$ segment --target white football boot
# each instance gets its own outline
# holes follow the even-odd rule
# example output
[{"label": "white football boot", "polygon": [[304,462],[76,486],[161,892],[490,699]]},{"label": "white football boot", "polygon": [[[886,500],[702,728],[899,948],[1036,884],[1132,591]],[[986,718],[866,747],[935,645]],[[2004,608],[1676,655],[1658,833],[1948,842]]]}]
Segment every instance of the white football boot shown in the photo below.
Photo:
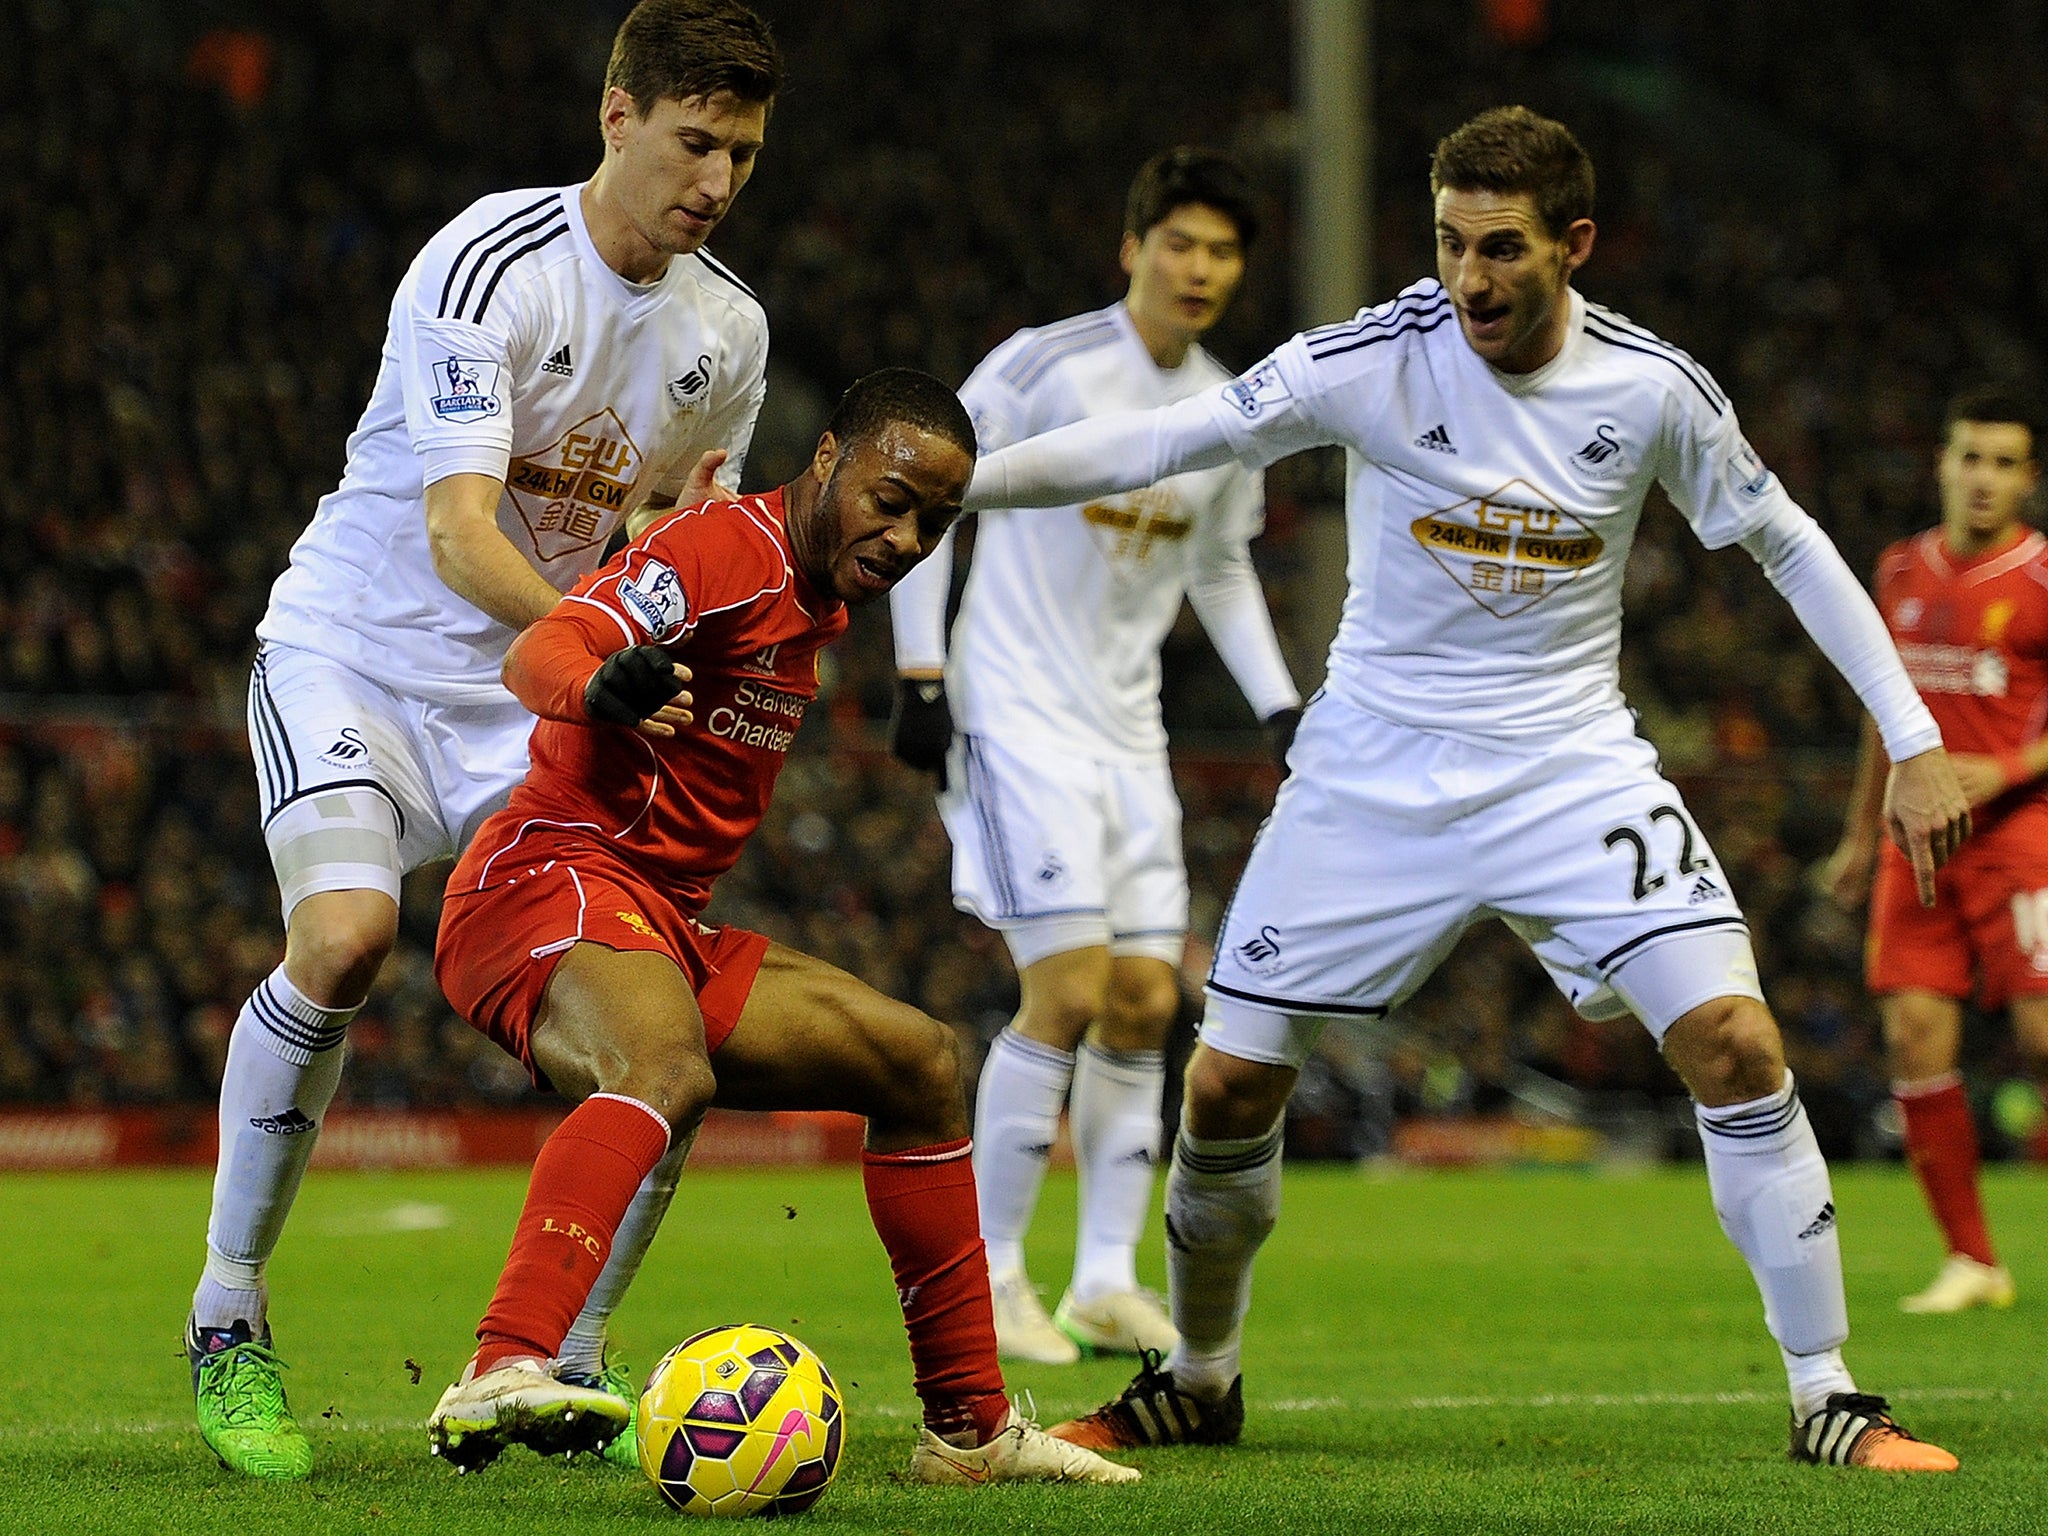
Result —
[{"label": "white football boot", "polygon": [[1129,1483],[1141,1479],[1139,1469],[1112,1462],[1090,1450],[1052,1437],[1013,1409],[1003,1429],[988,1444],[970,1449],[954,1446],[923,1426],[908,1471],[913,1481],[937,1485],[968,1486],[995,1482],[1078,1483]]},{"label": "white football boot", "polygon": [[430,1453],[445,1460],[463,1473],[492,1463],[508,1444],[523,1444],[542,1455],[599,1452],[630,1423],[633,1407],[610,1393],[557,1380],[549,1373],[552,1362],[524,1357],[508,1361],[481,1375],[473,1375],[474,1361],[443,1394],[428,1421]]},{"label": "white football boot", "polygon": [[1080,1349],[1054,1325],[1027,1276],[1020,1270],[989,1277],[999,1358],[1054,1365],[1072,1364],[1080,1359]]},{"label": "white football boot", "polygon": [[1156,1292],[1139,1288],[1079,1301],[1070,1289],[1063,1297],[1053,1317],[1053,1325],[1084,1351],[1095,1354],[1139,1355],[1150,1349],[1169,1355],[1179,1342],[1178,1331],[1169,1319]]},{"label": "white football boot", "polygon": [[1924,1291],[1900,1299],[1899,1306],[1902,1311],[1915,1314],[1943,1314],[1960,1312],[1974,1307],[2005,1308],[2014,1304],[2016,1291],[2012,1277],[2004,1266],[1986,1265],[1963,1254],[1951,1254],[1934,1280]]}]

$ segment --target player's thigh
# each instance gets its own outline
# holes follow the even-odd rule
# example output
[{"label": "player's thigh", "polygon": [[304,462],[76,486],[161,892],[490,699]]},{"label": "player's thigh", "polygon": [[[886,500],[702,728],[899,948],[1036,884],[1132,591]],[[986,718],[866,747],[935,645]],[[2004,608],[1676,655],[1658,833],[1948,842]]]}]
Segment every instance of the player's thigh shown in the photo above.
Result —
[{"label": "player's thigh", "polygon": [[1105,896],[1113,955],[1121,959],[1152,959],[1177,969],[1182,957],[1189,918],[1189,890],[1182,840],[1182,809],[1164,756],[1151,763],[1103,766],[1105,797],[1109,812],[1103,856]]},{"label": "player's thigh", "polygon": [[1717,996],[1763,1000],[1744,917],[1710,843],[1625,717],[1601,722],[1551,747],[1485,824],[1473,851],[1475,873],[1491,906],[1532,948],[1559,989],[1580,1013],[1598,1020],[1633,1010],[1659,1039],[1676,1020]]},{"label": "player's thigh", "polygon": [[2048,995],[2037,994],[2014,998],[2010,1010],[2015,1037],[2023,1057],[2037,1076],[2048,1075]]},{"label": "player's thigh", "polygon": [[933,1140],[966,1133],[958,1044],[951,1030],[914,1008],[883,995],[857,978],[815,958],[772,942],[766,949],[737,1022],[715,1055],[718,1106],[754,1110],[838,1110],[913,1129]]},{"label": "player's thigh", "polygon": [[2048,815],[2027,807],[1966,844],[1943,874],[1968,929],[1971,951],[1977,964],[1980,1000],[1987,1009],[1997,1009],[2016,999],[2048,994]]},{"label": "player's thigh", "polygon": [[597,1092],[619,1093],[650,1105],[672,1123],[693,1123],[712,1098],[714,1081],[701,1013],[689,978],[671,956],[654,950],[615,950],[599,943],[579,942],[559,957],[547,982],[531,1030],[530,1049],[532,1065],[566,1096],[579,1100]]},{"label": "player's thigh", "polygon": [[[1906,856],[1887,840],[1880,849],[1870,897],[1864,980],[1873,995],[1886,996],[1915,990],[1959,1001],[1972,995],[1976,981],[1973,948],[1987,939],[1997,945],[1999,937],[1983,933],[1974,938],[1957,887],[1957,863],[1968,864],[1974,851],[1967,842],[1961,856],[1937,874],[1937,902],[1931,909],[1920,905],[1915,875]],[[2008,914],[2004,944],[2011,944]],[[1984,919],[1996,913],[1981,914],[1977,925],[1981,931]]]},{"label": "player's thigh", "polygon": [[1227,1017],[1245,1011],[1300,1017],[1378,1016],[1412,993],[1446,957],[1476,911],[1458,839],[1456,807],[1431,787],[1448,746],[1443,739],[1400,729],[1322,696],[1304,718],[1273,810],[1260,829],[1223,921],[1206,990]]},{"label": "player's thigh", "polygon": [[502,807],[527,773],[534,716],[510,698],[496,703],[458,705],[418,704],[418,729],[435,796],[453,850],[460,853],[486,818]]},{"label": "player's thigh", "polygon": [[259,651],[251,678],[248,719],[266,842],[276,874],[287,924],[299,903],[317,891],[377,890],[396,902],[403,873],[449,851],[426,762],[402,700],[344,665],[310,653],[267,643]]},{"label": "player's thigh", "polygon": [[[947,787],[938,804],[953,845],[953,890],[956,905],[1002,931],[1061,918],[1087,924],[1087,933],[1107,935],[1102,861],[1107,818],[1098,763],[1051,749],[1026,753],[991,738],[963,734],[955,740]],[[1042,956],[1019,957],[1023,964]]]}]

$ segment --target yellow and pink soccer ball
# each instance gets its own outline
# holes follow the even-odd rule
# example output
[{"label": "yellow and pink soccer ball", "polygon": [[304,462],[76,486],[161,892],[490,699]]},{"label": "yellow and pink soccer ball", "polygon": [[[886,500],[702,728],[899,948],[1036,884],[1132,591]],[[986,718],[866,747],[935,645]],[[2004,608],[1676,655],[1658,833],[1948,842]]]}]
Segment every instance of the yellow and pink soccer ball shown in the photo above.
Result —
[{"label": "yellow and pink soccer ball", "polygon": [[668,1502],[685,1513],[714,1517],[794,1515],[813,1506],[836,1474],[845,1436],[844,1406],[834,1380],[818,1356],[790,1335],[764,1325],[744,1324],[703,1330],[675,1346],[655,1367],[640,1398],[635,1423],[640,1466]]}]

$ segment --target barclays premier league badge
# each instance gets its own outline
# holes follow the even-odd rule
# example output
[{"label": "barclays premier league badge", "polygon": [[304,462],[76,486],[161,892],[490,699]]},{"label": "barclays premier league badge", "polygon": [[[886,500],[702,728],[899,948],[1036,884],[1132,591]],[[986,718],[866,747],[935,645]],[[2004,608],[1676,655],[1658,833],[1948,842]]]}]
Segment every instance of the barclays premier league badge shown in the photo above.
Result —
[{"label": "barclays premier league badge", "polygon": [[1225,390],[1225,397],[1246,419],[1255,419],[1267,410],[1291,400],[1291,394],[1281,376],[1277,363],[1269,359],[1238,379]]},{"label": "barclays premier league badge", "polygon": [[441,419],[457,421],[488,419],[499,414],[503,407],[496,393],[499,365],[491,361],[451,356],[432,369],[437,393],[430,397],[431,408]]}]

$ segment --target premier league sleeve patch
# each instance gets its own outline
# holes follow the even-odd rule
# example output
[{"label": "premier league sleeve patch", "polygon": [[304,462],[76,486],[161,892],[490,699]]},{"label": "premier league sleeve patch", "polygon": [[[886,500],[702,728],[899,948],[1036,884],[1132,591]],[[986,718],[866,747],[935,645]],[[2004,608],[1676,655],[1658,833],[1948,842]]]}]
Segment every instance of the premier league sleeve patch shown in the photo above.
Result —
[{"label": "premier league sleeve patch", "polygon": [[450,355],[430,368],[429,404],[435,415],[444,420],[459,422],[487,420],[500,414],[505,406],[498,392],[501,366],[494,361]]},{"label": "premier league sleeve patch", "polygon": [[1738,437],[1736,444],[1729,456],[1728,467],[1729,476],[1738,492],[1750,500],[1760,499],[1773,483],[1773,474],[1763,463],[1746,439]]},{"label": "premier league sleeve patch", "polygon": [[1247,420],[1254,420],[1291,400],[1291,393],[1281,375],[1277,359],[1269,358],[1225,388],[1225,397]]},{"label": "premier league sleeve patch", "polygon": [[659,560],[647,559],[629,574],[621,576],[617,590],[620,600],[652,642],[663,642],[684,630],[690,622],[688,601],[676,572]]}]

